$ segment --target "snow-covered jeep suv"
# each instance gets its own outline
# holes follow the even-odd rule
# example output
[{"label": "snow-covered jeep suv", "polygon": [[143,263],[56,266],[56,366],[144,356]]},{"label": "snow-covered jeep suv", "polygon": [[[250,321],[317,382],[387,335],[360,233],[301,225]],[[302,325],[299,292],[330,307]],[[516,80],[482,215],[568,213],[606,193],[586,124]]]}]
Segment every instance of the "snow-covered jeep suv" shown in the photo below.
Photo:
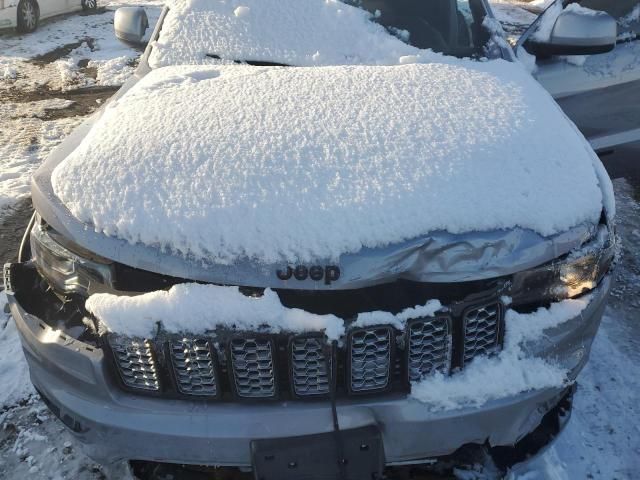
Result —
[{"label": "snow-covered jeep suv", "polygon": [[[614,203],[610,181],[592,148],[551,98],[515,60],[485,1],[177,0],[163,11],[136,73],[103,109],[75,131],[33,176],[32,193],[36,212],[16,263],[5,267],[6,288],[35,386],[55,414],[78,436],[91,456],[102,462],[124,459],[252,468],[257,478],[378,478],[386,466],[429,462],[478,445],[498,458],[514,458],[519,445],[533,453],[550,442],[567,421],[576,377],[587,360],[610,287],[615,241],[613,230]],[[131,41],[145,21],[140,9],[118,11],[116,26]]]}]

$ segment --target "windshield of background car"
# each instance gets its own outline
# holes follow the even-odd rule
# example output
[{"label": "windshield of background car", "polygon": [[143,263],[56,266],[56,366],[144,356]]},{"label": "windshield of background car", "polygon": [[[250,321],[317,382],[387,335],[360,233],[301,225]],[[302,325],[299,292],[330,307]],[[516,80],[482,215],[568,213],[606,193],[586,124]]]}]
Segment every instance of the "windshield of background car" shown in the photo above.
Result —
[{"label": "windshield of background car", "polygon": [[372,20],[386,28],[390,33],[406,43],[421,49],[428,49],[459,57],[475,57],[484,55],[484,48],[489,39],[489,32],[482,26],[486,13],[481,1],[431,0],[341,0],[345,3],[365,9],[373,15]]}]

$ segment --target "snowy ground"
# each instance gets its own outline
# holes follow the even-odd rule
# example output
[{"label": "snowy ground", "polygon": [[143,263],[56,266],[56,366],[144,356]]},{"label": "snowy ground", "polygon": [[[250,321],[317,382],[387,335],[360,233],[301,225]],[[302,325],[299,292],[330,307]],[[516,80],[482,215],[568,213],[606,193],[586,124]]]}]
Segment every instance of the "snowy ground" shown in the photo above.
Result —
[{"label": "snowy ground", "polygon": [[[113,9],[129,0],[114,0],[95,14],[66,16],[46,22],[36,33],[26,36],[0,33],[0,253],[1,263],[13,257],[20,235],[29,216],[28,188],[29,176],[51,150],[87,115],[91,114],[132,72],[139,53],[116,42],[112,32]],[[618,228],[623,244],[623,258],[617,273],[617,282],[589,363],[581,376],[573,417],[567,429],[555,445],[526,471],[514,472],[511,478],[525,480],[552,479],[556,480],[589,478],[607,480],[637,478],[640,470],[640,377],[637,366],[640,361],[640,166],[640,146],[627,151],[626,159],[604,159],[617,178],[614,182],[618,204]],[[126,464],[99,466],[81,453],[78,445],[59,421],[52,417],[32,389],[14,325],[6,311],[4,294],[0,295],[0,479],[132,479]],[[501,0],[493,2],[494,10],[514,40],[544,4],[543,0],[527,2]],[[159,12],[158,2],[146,2],[152,25]],[[476,478],[493,478],[488,471]]]},{"label": "snowy ground", "polygon": [[[117,41],[113,32],[113,10],[127,0],[105,4],[94,14],[75,14],[47,21],[34,34],[18,35],[6,31],[0,35],[0,117],[2,121],[0,132],[0,217],[7,214],[6,210],[28,194],[28,185],[30,174],[56,145],[81,121],[83,116],[91,113],[133,73],[140,52],[130,48]],[[159,3],[147,2],[150,23],[154,24],[160,12]]]}]

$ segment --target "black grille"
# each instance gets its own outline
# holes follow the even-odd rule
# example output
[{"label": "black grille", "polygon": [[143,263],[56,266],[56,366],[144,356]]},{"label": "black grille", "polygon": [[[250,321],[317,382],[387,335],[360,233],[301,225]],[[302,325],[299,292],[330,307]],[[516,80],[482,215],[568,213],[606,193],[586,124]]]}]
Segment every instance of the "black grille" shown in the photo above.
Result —
[{"label": "black grille", "polygon": [[109,342],[122,382],[128,387],[142,390],[153,391],[158,391],[160,387],[159,382],[156,364],[153,354],[151,343],[149,340],[116,335],[109,335]]},{"label": "black grille", "polygon": [[387,388],[390,380],[392,337],[391,328],[387,327],[362,329],[351,332],[349,346],[349,387],[352,392],[380,391]]},{"label": "black grille", "polygon": [[291,343],[291,381],[295,395],[302,397],[322,396],[328,394],[330,390],[330,364],[325,353],[328,351],[326,341],[321,337],[295,337]]},{"label": "black grille", "polygon": [[182,339],[182,340],[170,342],[170,354],[178,390],[183,394],[201,396],[207,396],[216,397],[219,390],[217,383],[216,365],[208,339]]},{"label": "black grille", "polygon": [[483,306],[472,308],[466,311],[463,316],[464,339],[463,344],[463,364],[467,364],[477,356],[482,355],[489,355],[495,353],[500,347],[501,323],[501,312],[502,308],[500,303],[492,303]]},{"label": "black grille", "polygon": [[452,345],[451,325],[450,318],[442,316],[441,317],[421,319],[410,322],[408,329],[407,367],[410,381],[417,381],[436,372],[448,373],[451,367]]},{"label": "black grille", "polygon": [[333,385],[338,396],[376,394],[388,391],[408,392],[411,383],[438,372],[445,374],[463,367],[479,355],[490,355],[501,349],[504,309],[500,302],[491,302],[465,308],[453,308],[437,316],[409,320],[404,333],[386,325],[349,329],[339,348],[333,348],[321,334],[296,335],[217,332],[215,337],[174,338],[170,336],[150,341],[110,335],[108,339],[116,370],[123,386],[132,391],[175,397],[195,397],[212,400],[320,399],[328,397]]},{"label": "black grille", "polygon": [[273,352],[273,346],[271,340],[264,338],[235,338],[230,343],[231,364],[235,390],[238,396],[246,398],[269,398],[275,396],[276,390],[275,374]]}]

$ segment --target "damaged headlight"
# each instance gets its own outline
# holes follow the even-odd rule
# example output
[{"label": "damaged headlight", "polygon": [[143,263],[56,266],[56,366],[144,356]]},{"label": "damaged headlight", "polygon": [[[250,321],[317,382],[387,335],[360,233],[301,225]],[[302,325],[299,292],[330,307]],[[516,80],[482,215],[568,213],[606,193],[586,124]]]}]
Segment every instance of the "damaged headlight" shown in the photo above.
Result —
[{"label": "damaged headlight", "polygon": [[112,262],[82,249],[78,246],[72,247],[73,251],[67,246],[69,242],[65,241],[61,236],[47,226],[37,221],[31,232],[30,239],[32,258],[39,272],[48,282],[55,292],[62,294],[77,294],[86,296],[99,292],[108,290],[113,286],[114,272],[114,267]]},{"label": "damaged headlight", "polygon": [[555,261],[537,268],[518,273],[513,276],[511,292],[515,292],[512,299],[513,304],[528,304],[543,301],[553,302],[578,297],[594,289],[609,271],[615,258],[615,237],[606,225],[600,225],[594,237],[579,249]]}]

